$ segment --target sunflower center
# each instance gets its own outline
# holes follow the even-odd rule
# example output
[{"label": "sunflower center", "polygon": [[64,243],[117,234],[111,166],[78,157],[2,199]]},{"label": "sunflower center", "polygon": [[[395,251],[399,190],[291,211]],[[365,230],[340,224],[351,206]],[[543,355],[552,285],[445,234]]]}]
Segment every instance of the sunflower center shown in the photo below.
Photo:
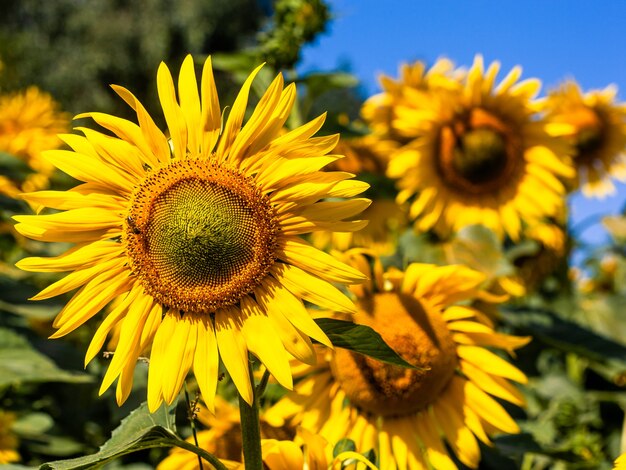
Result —
[{"label": "sunflower center", "polygon": [[506,164],[507,159],[505,142],[503,138],[499,133],[487,128],[479,128],[468,132],[462,135],[454,149],[452,164],[455,170],[466,179],[474,184],[482,184],[500,175]]},{"label": "sunflower center", "polygon": [[411,369],[380,362],[374,359],[342,349],[336,349],[331,365],[333,375],[353,405],[365,411],[381,416],[400,416],[415,413],[427,407],[436,400],[453,375],[457,364],[456,347],[447,326],[440,313],[423,304],[412,296],[396,293],[379,293],[367,301],[361,301],[355,321],[368,325],[375,329],[390,346],[407,361],[420,369]]},{"label": "sunflower center", "polygon": [[439,138],[439,169],[443,177],[451,186],[463,191],[475,194],[490,192],[503,186],[508,183],[520,158],[517,149],[516,139],[509,127],[496,117],[481,109],[475,109],[470,113],[468,118],[456,121],[449,125],[442,127]]},{"label": "sunflower center", "polygon": [[579,129],[575,142],[576,154],[576,158],[583,159],[592,160],[595,153],[602,147],[603,141],[603,137],[599,128],[593,127]]},{"label": "sunflower center", "polygon": [[577,130],[574,137],[575,157],[578,161],[588,162],[594,160],[597,152],[603,147],[605,139],[605,125],[602,117],[597,110],[586,107],[580,107],[580,108],[570,112],[567,117],[567,122],[574,125]]},{"label": "sunflower center", "polygon": [[147,292],[164,305],[183,311],[207,313],[236,302],[256,287],[274,262],[279,226],[268,198],[262,194],[250,179],[227,167],[203,160],[183,160],[150,173],[133,194],[125,234],[132,270],[141,280]]}]

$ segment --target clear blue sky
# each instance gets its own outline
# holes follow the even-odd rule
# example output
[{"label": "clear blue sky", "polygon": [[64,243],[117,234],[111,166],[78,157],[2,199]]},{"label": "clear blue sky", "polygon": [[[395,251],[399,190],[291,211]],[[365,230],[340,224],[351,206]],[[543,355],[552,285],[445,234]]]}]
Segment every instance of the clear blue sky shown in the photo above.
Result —
[{"label": "clear blue sky", "polygon": [[[347,66],[360,79],[365,90],[370,94],[379,91],[377,77],[382,73],[396,77],[399,63],[420,59],[430,64],[442,56],[450,58],[458,65],[470,66],[476,53],[482,54],[487,63],[498,59],[502,65],[501,79],[511,67],[520,64],[523,68],[523,77],[536,77],[542,80],[545,90],[553,87],[566,78],[575,78],[584,89],[602,88],[611,83],[618,85],[620,98],[626,100],[626,1],[618,0],[530,0],[525,1],[447,0],[329,0],[335,18],[326,33],[314,44],[306,48],[299,70],[303,71],[339,69]],[[602,201],[588,200],[576,195],[569,200],[573,224],[591,215],[601,213],[614,214],[619,212],[626,199],[626,185],[618,184],[618,194]],[[596,225],[584,231],[584,240],[596,242],[603,240],[605,235],[601,227]]]}]

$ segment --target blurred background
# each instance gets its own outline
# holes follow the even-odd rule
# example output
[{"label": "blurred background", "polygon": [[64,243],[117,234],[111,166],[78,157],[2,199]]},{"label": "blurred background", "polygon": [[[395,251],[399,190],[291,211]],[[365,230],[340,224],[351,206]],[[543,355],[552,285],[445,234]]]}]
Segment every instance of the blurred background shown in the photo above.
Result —
[{"label": "blurred background", "polygon": [[[498,81],[515,65],[523,66],[522,79],[536,77],[543,83],[540,97],[567,79],[575,80],[585,92],[616,84],[620,103],[626,92],[626,37],[623,26],[626,15],[626,1],[514,1],[276,0],[0,0],[0,94],[8,97],[34,86],[51,95],[56,118],[48,133],[67,132],[73,126],[92,126],[88,119],[69,121],[72,115],[95,110],[135,120],[134,113],[108,86],[116,83],[132,91],[163,128],[164,124],[156,91],[156,70],[163,60],[175,74],[186,55],[191,53],[198,64],[212,54],[221,103],[230,103],[249,72],[260,62],[268,63],[254,83],[253,103],[278,70],[297,83],[299,96],[293,122],[304,122],[326,111],[329,115],[321,134],[341,132],[343,137],[357,137],[368,133],[360,114],[363,101],[381,91],[378,76],[399,77],[399,65],[419,60],[430,66],[440,57],[450,58],[457,67],[470,68],[476,54],[482,54],[487,64],[497,59],[503,65]],[[626,397],[626,320],[626,222],[621,216],[626,195],[626,185],[615,181],[617,192],[602,199],[586,199],[577,191],[568,195],[569,213],[566,241],[556,257],[549,253],[547,267],[531,264],[550,251],[537,240],[505,245],[481,230],[467,231],[449,244],[457,262],[473,263],[498,279],[521,273],[527,261],[531,274],[541,272],[541,279],[528,283],[528,295],[513,299],[509,315],[501,318],[503,332],[537,336],[528,348],[521,350],[516,365],[532,378],[525,392],[529,407],[526,412],[515,411],[523,429],[522,435],[500,439],[485,454],[481,468],[568,469],[610,469],[615,456],[626,449],[622,429]],[[11,197],[0,196],[0,448],[18,448],[23,463],[31,465],[95,452],[125,416],[145,399],[145,365],[138,365],[132,398],[120,409],[111,390],[98,399],[97,390],[108,361],[99,357],[84,371],[83,356],[95,325],[89,325],[61,340],[50,341],[51,321],[63,306],[64,298],[35,303],[25,300],[58,278],[54,274],[34,276],[17,270],[13,264],[24,256],[54,256],[61,249],[26,240],[11,230],[12,216],[34,209],[12,197],[22,189],[69,188],[76,182],[50,169],[42,182],[30,181],[25,174],[40,171],[27,159],[28,166],[8,157],[18,151],[0,149],[0,176],[10,176],[18,184]],[[407,260],[441,262],[439,240],[416,238],[409,228],[397,243]],[[165,449],[131,455],[107,468],[148,469],[165,456]],[[380,179],[369,197],[396,195],[393,181]],[[12,133],[7,108],[0,108],[0,136]],[[355,151],[357,166],[367,173],[366,157]],[[614,215],[611,234],[602,220]]]}]

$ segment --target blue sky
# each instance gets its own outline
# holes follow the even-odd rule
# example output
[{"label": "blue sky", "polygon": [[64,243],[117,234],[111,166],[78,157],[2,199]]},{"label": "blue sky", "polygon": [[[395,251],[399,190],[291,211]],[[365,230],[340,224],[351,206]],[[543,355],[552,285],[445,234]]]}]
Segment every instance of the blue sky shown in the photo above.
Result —
[{"label": "blue sky", "polygon": [[[350,69],[361,81],[365,91],[371,94],[379,91],[377,76],[383,73],[396,77],[399,63],[420,59],[430,63],[443,56],[450,58],[458,65],[470,66],[476,53],[482,54],[487,62],[498,60],[502,65],[501,77],[512,67],[519,64],[524,68],[523,77],[536,77],[542,80],[545,92],[567,78],[575,78],[584,89],[601,88],[613,83],[619,87],[621,100],[626,98],[626,2],[603,0],[590,1],[572,0],[528,0],[523,2],[474,0],[329,0],[335,18],[325,35],[304,50],[300,71],[333,70],[349,64]],[[573,223],[599,213],[617,214],[626,200],[626,185],[618,184],[618,194],[602,201],[586,200],[579,196],[571,197],[570,204]],[[601,227],[596,225],[584,231],[584,239],[595,242],[603,241],[605,234]]]}]

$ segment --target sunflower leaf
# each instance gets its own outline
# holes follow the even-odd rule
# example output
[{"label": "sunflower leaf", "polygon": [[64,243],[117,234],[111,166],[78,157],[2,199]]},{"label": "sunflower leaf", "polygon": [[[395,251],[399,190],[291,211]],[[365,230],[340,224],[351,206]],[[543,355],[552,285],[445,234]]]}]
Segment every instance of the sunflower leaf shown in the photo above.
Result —
[{"label": "sunflower leaf", "polygon": [[608,338],[588,329],[584,326],[562,318],[549,310],[525,307],[501,309],[502,316],[506,323],[515,328],[519,333],[532,335],[536,339],[556,348],[575,353],[601,363],[612,362],[619,366],[622,371],[626,370],[626,347]]},{"label": "sunflower leaf", "polygon": [[334,346],[346,349],[361,354],[368,356],[383,362],[411,369],[423,370],[423,368],[417,367],[409,363],[396,353],[383,339],[378,333],[368,326],[356,324],[352,322],[342,320],[327,318],[319,318],[314,320],[328,337]]},{"label": "sunflower leaf", "polygon": [[333,457],[336,457],[343,452],[350,451],[356,452],[356,444],[352,440],[347,438],[343,438],[337,442],[333,449]]},{"label": "sunflower leaf", "polygon": [[99,451],[90,455],[73,459],[61,460],[47,463],[41,466],[41,470],[77,470],[100,466],[114,459],[130,453],[150,448],[179,446],[196,453],[211,460],[216,458],[202,450],[182,440],[176,435],[175,422],[176,401],[168,406],[163,405],[154,413],[149,413],[146,402],[121,421],[120,425],[113,431],[110,439],[102,445]]}]

